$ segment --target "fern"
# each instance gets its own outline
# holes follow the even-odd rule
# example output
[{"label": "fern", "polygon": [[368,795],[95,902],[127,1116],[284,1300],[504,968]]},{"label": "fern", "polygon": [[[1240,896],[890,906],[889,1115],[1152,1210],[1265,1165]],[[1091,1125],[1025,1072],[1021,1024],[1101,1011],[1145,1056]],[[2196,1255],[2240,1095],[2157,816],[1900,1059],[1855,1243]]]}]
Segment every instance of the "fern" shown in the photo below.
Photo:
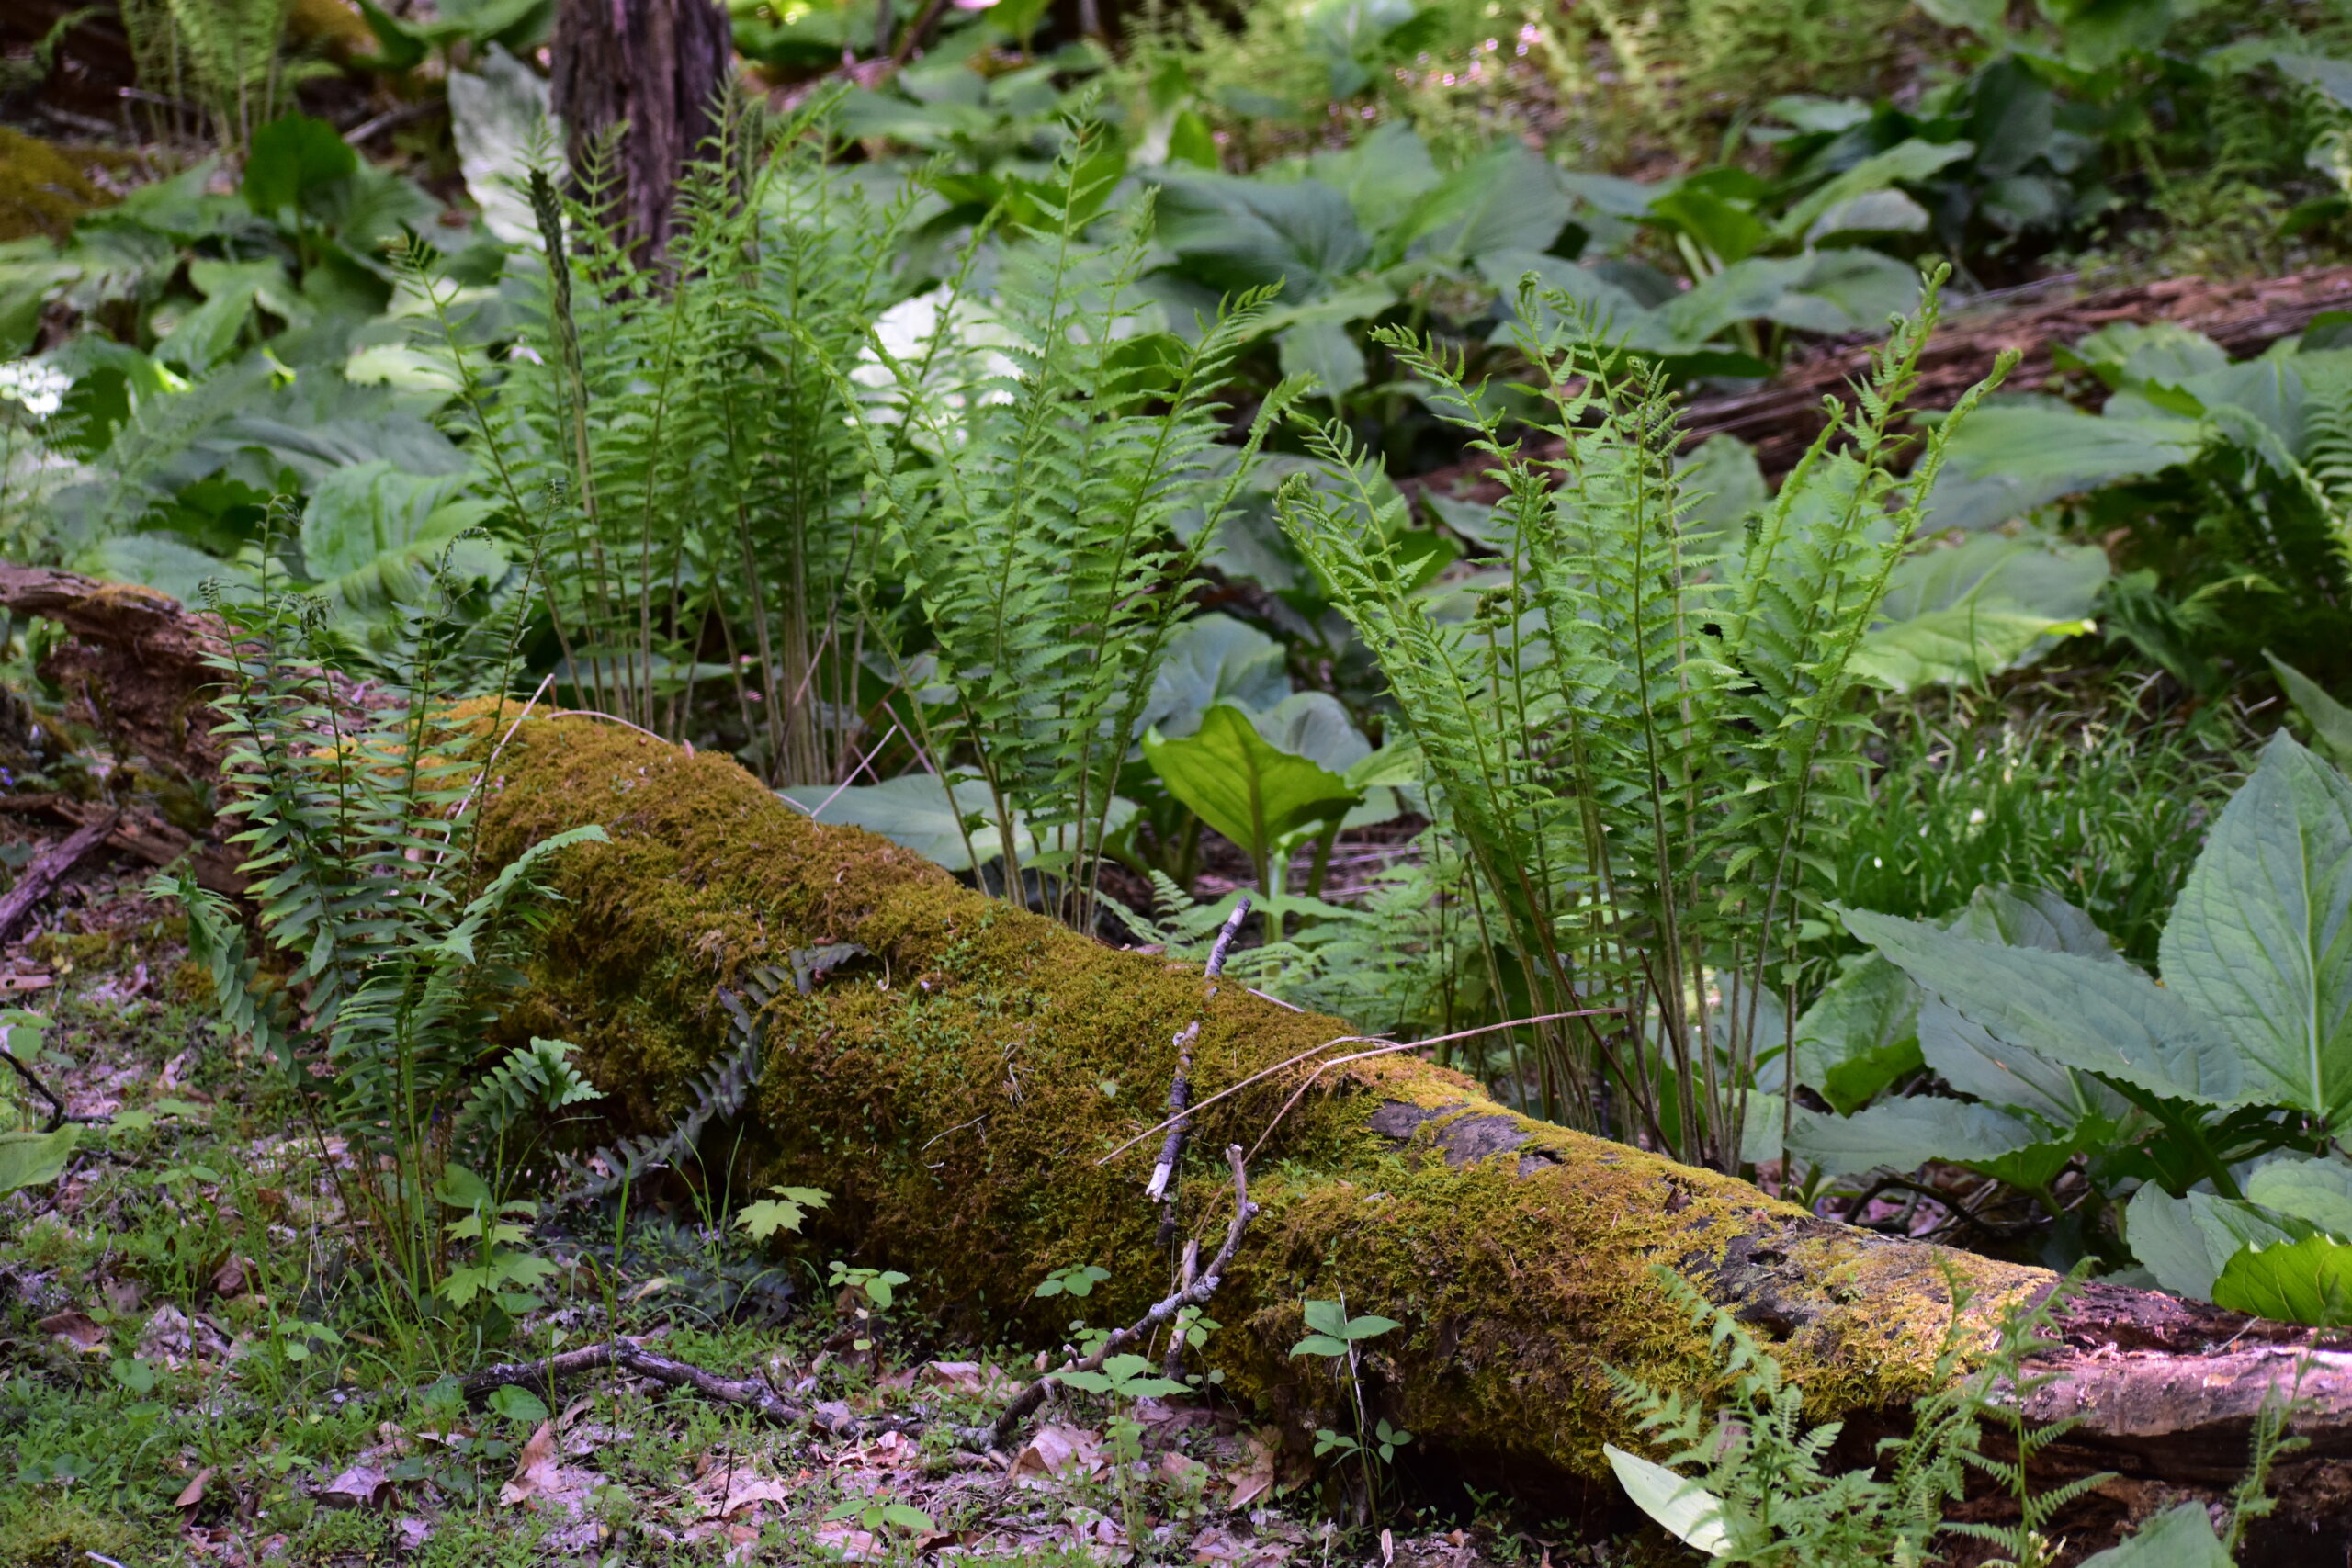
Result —
[{"label": "fern", "polygon": [[[262,933],[294,966],[288,984],[303,997],[300,1022],[282,1021],[256,993],[257,966],[219,905],[178,879],[175,890],[189,897],[192,947],[210,967],[223,1020],[267,1043],[319,1116],[359,1149],[345,1201],[370,1224],[399,1275],[420,1299],[445,1279],[450,1261],[433,1199],[457,1166],[458,1128],[498,1131],[498,1117],[473,1089],[483,1029],[511,978],[541,868],[567,846],[605,837],[594,826],[551,836],[489,876],[474,856],[482,768],[470,734],[447,712],[457,642],[435,615],[409,611],[398,678],[383,704],[355,716],[327,676],[321,605],[276,592],[266,575],[256,604],[210,604],[231,626],[232,642],[220,657],[227,803]],[[546,1089],[572,1095],[578,1088],[560,1053],[541,1064]],[[523,1069],[512,1065],[496,1094],[521,1085]]]},{"label": "fern", "polygon": [[527,1045],[514,1048],[477,1084],[458,1118],[458,1126],[502,1136],[525,1116],[537,1112],[550,1112],[603,1096],[578,1070],[570,1059],[578,1047],[570,1043],[534,1037]]},{"label": "fern", "polygon": [[[1021,889],[1023,869],[1043,880],[1048,903],[1085,930],[1100,899],[1097,867],[1114,825],[1115,776],[1131,753],[1167,637],[1186,609],[1179,593],[1253,464],[1265,434],[1299,390],[1287,385],[1263,402],[1229,472],[1207,478],[1223,427],[1216,399],[1264,309],[1264,296],[1248,296],[1203,326],[1195,342],[1141,329],[1138,285],[1151,232],[1148,203],[1132,209],[1112,244],[1091,244],[1086,231],[1103,196],[1093,127],[1074,127],[1051,178],[1029,189],[1028,236],[1003,248],[985,344],[971,343],[978,238],[921,343],[902,354],[875,333],[865,352],[888,375],[859,428],[888,570],[905,583],[900,603],[867,602],[867,621],[910,697],[906,719],[936,769],[982,781],[1005,858],[1004,886]],[[1176,545],[1172,523],[1189,508],[1205,519],[1188,546]],[[920,688],[935,683],[944,700],[930,702]],[[860,392],[844,368],[843,396]]]},{"label": "fern", "polygon": [[[1824,434],[1767,510],[1722,552],[1696,547],[1682,524],[1692,504],[1673,461],[1679,437],[1660,372],[1637,358],[1571,349],[1521,330],[1544,411],[1533,423],[1564,448],[1560,458],[1538,463],[1504,438],[1501,415],[1441,345],[1396,328],[1376,332],[1505,489],[1487,532],[1505,546],[1508,581],[1483,595],[1467,621],[1441,619],[1393,552],[1398,520],[1349,431],[1334,423],[1311,434],[1309,448],[1352,476],[1347,494],[1292,479],[1277,497],[1282,524],[1373,651],[1425,757],[1441,822],[1476,874],[1469,889],[1495,996],[1526,995],[1535,1014],[1584,1014],[1534,1026],[1535,1091],[1546,1113],[1610,1129],[1622,1105],[1641,1134],[1690,1160],[1731,1170],[1778,1149],[1747,1117],[1773,1028],[1767,996],[1792,1012],[1800,936],[1827,882],[1820,837],[1860,787],[1865,720],[1855,710],[1851,654],[1872,622],[1951,431],[1985,389],[1978,389],[1939,426],[1906,490],[1893,476],[1900,408],[1936,316],[1932,287],[1917,318],[1899,323],[1852,410]],[[1531,283],[1521,320],[1572,316],[1566,299],[1536,299]]]}]

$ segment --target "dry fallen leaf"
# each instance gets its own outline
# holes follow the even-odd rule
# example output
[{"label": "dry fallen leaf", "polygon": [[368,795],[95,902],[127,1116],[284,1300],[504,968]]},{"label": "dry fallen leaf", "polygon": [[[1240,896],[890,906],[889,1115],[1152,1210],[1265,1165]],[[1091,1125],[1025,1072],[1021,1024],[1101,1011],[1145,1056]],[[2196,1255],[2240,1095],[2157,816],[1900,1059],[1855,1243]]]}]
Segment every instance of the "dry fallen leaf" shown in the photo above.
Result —
[{"label": "dry fallen leaf", "polygon": [[182,1510],[192,1510],[202,1501],[209,1480],[216,1473],[216,1467],[205,1467],[198,1472],[175,1500],[174,1507]]},{"label": "dry fallen leaf", "polygon": [[126,1315],[136,1312],[143,1298],[143,1286],[137,1280],[109,1279],[102,1287],[108,1307],[117,1314]]},{"label": "dry fallen leaf", "polygon": [[433,1530],[430,1523],[421,1518],[404,1517],[394,1521],[394,1544],[401,1552],[413,1554],[421,1551],[432,1538]]},{"label": "dry fallen leaf", "polygon": [[371,1507],[388,1500],[394,1488],[384,1471],[373,1465],[356,1463],[340,1473],[321,1491],[318,1501],[325,1506],[345,1508]]},{"label": "dry fallen leaf", "polygon": [[69,1309],[39,1320],[37,1326],[86,1354],[102,1351],[108,1331],[79,1309]]},{"label": "dry fallen leaf", "polygon": [[1245,1438],[1246,1452],[1243,1462],[1224,1477],[1234,1485],[1228,1506],[1242,1509],[1270,1493],[1276,1481],[1276,1456],[1273,1445],[1256,1436]]},{"label": "dry fallen leaf", "polygon": [[1098,1434],[1086,1429],[1059,1425],[1048,1425],[1041,1427],[1015,1457],[1009,1474],[1018,1481],[1058,1475],[1074,1467],[1080,1474],[1089,1474],[1101,1468]]},{"label": "dry fallen leaf", "polygon": [[224,1300],[236,1298],[251,1290],[252,1267],[246,1260],[232,1254],[212,1274],[210,1283],[215,1293]]},{"label": "dry fallen leaf", "polygon": [[511,1506],[553,1493],[560,1487],[562,1479],[556,1455],[552,1424],[541,1422],[521,1451],[514,1475],[501,1489],[501,1504]]}]

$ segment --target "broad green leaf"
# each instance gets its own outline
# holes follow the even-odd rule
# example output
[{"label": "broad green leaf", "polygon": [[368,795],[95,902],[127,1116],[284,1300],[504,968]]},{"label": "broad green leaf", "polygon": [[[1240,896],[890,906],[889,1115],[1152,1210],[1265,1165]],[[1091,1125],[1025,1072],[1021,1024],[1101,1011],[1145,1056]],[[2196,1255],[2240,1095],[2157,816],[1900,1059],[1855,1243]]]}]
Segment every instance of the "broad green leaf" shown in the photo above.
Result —
[{"label": "broad green leaf", "polygon": [[2266,651],[2266,655],[2290,702],[2312,730],[2320,749],[2339,769],[2352,767],[2352,709],[2341,705],[2314,682]]},{"label": "broad green leaf", "polygon": [[2135,969],[2072,953],[1992,945],[1893,916],[1844,909],[1848,928],[1908,973],[1915,981],[2003,1043],[2018,1045],[2051,1061],[2121,1079],[2153,1094],[2224,1107],[2254,1102],[2240,1057],[2195,1011]]},{"label": "broad green leaf", "polygon": [[549,1418],[550,1412],[540,1398],[526,1388],[510,1384],[497,1389],[486,1402],[492,1411],[505,1419],[524,1426],[534,1426]]},{"label": "broad green leaf", "polygon": [[1197,731],[1203,714],[1222,701],[1252,712],[1272,708],[1290,694],[1283,646],[1251,625],[1213,612],[1187,620],[1168,639],[1166,658],[1154,678],[1153,694],[1141,721],[1170,738],[1183,738]]},{"label": "broad green leaf", "polygon": [[1307,1327],[1317,1333],[1335,1337],[1343,1337],[1347,1318],[1344,1310],[1339,1302],[1310,1299],[1302,1303],[1302,1316]]},{"label": "broad green leaf", "polygon": [[1261,874],[1269,858],[1285,839],[1314,825],[1344,817],[1359,795],[1339,773],[1269,744],[1248,715],[1229,705],[1210,708],[1194,737],[1176,740],[1148,732],[1143,743],[1145,756],[1165,784],[1209,826],[1242,849]]},{"label": "broad green leaf", "polygon": [[2170,417],[2122,418],[2092,416],[2052,400],[2036,399],[2022,402],[2005,402],[1977,409],[1954,436],[1947,450],[1947,464],[1931,492],[1924,531],[1987,529],[2068,495],[2091,491],[2120,479],[2148,477],[2192,459],[2203,446],[2207,434],[2195,421]]},{"label": "broad green leaf", "polygon": [[248,204],[256,214],[270,218],[297,206],[312,191],[356,172],[358,154],[329,123],[300,113],[290,113],[262,126],[254,132],[246,159],[242,189]]},{"label": "broad green leaf", "polygon": [[1817,219],[1806,237],[1809,244],[1835,235],[1850,233],[1923,232],[1928,225],[1930,216],[1916,200],[1899,190],[1886,189],[1860,195],[1831,207]]},{"label": "broad green leaf", "polygon": [[1311,178],[1280,185],[1216,175],[1167,175],[1155,209],[1159,236],[1197,279],[1226,292],[1281,283],[1283,301],[1299,302],[1328,293],[1366,262],[1371,250],[1344,194]]},{"label": "broad green leaf", "polygon": [[1424,142],[1408,122],[1386,119],[1344,150],[1310,153],[1306,164],[1314,178],[1345,194],[1363,232],[1374,237],[1385,261],[1392,261],[1389,236],[1419,198],[1442,183],[1442,177]]},{"label": "broad green leaf", "polygon": [[78,1141],[81,1127],[69,1123],[51,1133],[22,1132],[0,1134],[0,1194],[54,1181],[61,1175]]},{"label": "broad green leaf", "polygon": [[1845,1118],[1798,1109],[1791,1113],[1789,1147],[1833,1177],[1882,1168],[1908,1171],[1935,1159],[1972,1165],[1994,1160],[2047,1141],[2047,1134],[2031,1123],[1991,1107],[1951,1099],[1916,1095],[1885,1100]]},{"label": "broad green leaf", "polygon": [[1797,1021],[1795,1054],[1798,1081],[1818,1090],[1839,1115],[1851,1115],[1894,1080],[1922,1065],[1917,1021],[1921,1003],[1917,988],[1899,968],[1875,953],[1866,954],[1838,976]]},{"label": "broad green leaf", "polygon": [[1727,1551],[1731,1540],[1721,1520],[1722,1501],[1698,1484],[1658,1464],[1609,1444],[1603,1447],[1615,1476],[1630,1498],[1654,1521],[1693,1550],[1713,1556]]},{"label": "broad green leaf", "polygon": [[1696,550],[1720,551],[1727,549],[1747,516],[1768,503],[1771,493],[1752,446],[1735,436],[1721,434],[1711,436],[1676,462],[1676,477],[1684,503],[1682,525],[1685,537]]},{"label": "broad green leaf", "polygon": [[[2182,389],[2194,379],[2230,368],[2229,354],[2207,335],[2172,321],[2146,323],[2117,322],[2053,351],[2053,362],[2061,368],[2088,370],[2112,389],[2159,395]],[[2193,415],[2202,409],[2194,400],[2172,411]]]},{"label": "broad green leaf", "polygon": [[1285,377],[1306,375],[1313,377],[1319,395],[1336,400],[1362,386],[1366,378],[1366,360],[1353,333],[1344,321],[1325,319],[1300,322],[1276,334],[1280,372]]},{"label": "broad green leaf", "polygon": [[2352,1237],[2352,1165],[2340,1157],[2278,1157],[2256,1169],[2244,1183],[2245,1195],[2250,1201],[2307,1221],[2335,1236]]},{"label": "broad green leaf", "polygon": [[108,581],[144,585],[190,605],[201,604],[200,586],[207,580],[215,580],[225,589],[254,584],[257,577],[252,569],[208,555],[175,533],[146,532],[120,535],[100,540],[74,558],[74,568]]},{"label": "broad green leaf", "polygon": [[564,128],[550,111],[548,84],[494,41],[481,56],[477,71],[451,71],[447,86],[452,133],[468,193],[481,209],[482,226],[502,242],[537,251],[545,246],[528,198],[526,183],[535,138],[545,134],[557,149],[564,144]]},{"label": "broad green leaf", "polygon": [[2312,1113],[2334,1128],[2352,1107],[2352,784],[2280,729],[2267,745],[2254,775],[2223,809],[2183,888],[2161,940],[2162,966],[2168,988],[2211,1021],[2242,1054],[2255,1095]]},{"label": "broad green leaf", "polygon": [[1925,999],[1916,1018],[1919,1057],[1950,1087],[1990,1104],[2032,1115],[2052,1128],[2065,1133],[2089,1122],[2121,1127],[2143,1115],[2127,1099],[2086,1071],[2074,1069],[1996,1037],[1937,998]]},{"label": "broad green leaf", "polygon": [[[1532,273],[1544,289],[1562,294],[1594,338],[1648,353],[1667,354],[1699,347],[1704,339],[1686,341],[1668,324],[1623,288],[1587,268],[1559,257],[1510,249],[1478,256],[1476,263],[1480,275],[1501,294],[1504,307],[1516,310],[1521,281]],[[1558,332],[1564,324],[1559,307],[1549,300],[1538,300],[1542,310],[1534,325],[1542,333]],[[1489,341],[1508,344],[1518,329],[1508,320],[1496,329]]]},{"label": "broad green leaf", "polygon": [[2079,1568],[2232,1568],[2232,1559],[2218,1538],[2205,1504],[2183,1503],[2143,1522],[2132,1535],[2120,1544],[2083,1561]]},{"label": "broad green leaf", "polygon": [[2071,953],[2088,958],[2122,962],[2111,941],[2086,911],[2046,889],[2010,885],[1981,886],[1948,929],[1977,941]]},{"label": "broad green leaf", "polygon": [[2024,664],[2063,637],[2094,629],[2090,613],[2110,573],[2107,556],[2098,546],[2062,547],[1985,533],[1953,547],[1931,547],[1908,556],[1895,569],[1879,624],[1871,629],[1853,664],[1863,678],[1899,692],[1932,684],[1971,684]]},{"label": "broad green leaf", "polygon": [[2352,1245],[2326,1235],[2310,1235],[2290,1241],[2251,1243],[2232,1255],[2214,1281],[2210,1296],[2216,1305],[2276,1321],[2318,1326],[2340,1326],[2352,1323]]},{"label": "broad green leaf", "polygon": [[395,562],[422,559],[489,514],[490,503],[460,502],[465,479],[456,475],[425,476],[404,472],[387,460],[379,459],[333,471],[313,489],[299,530],[305,565],[314,580],[323,582],[355,580],[371,570],[385,571]]},{"label": "broad green leaf", "polygon": [[2340,107],[2352,108],[2352,62],[2327,56],[2280,51],[2271,55],[2272,62],[2283,75],[2315,88]]},{"label": "broad green leaf", "polygon": [[1909,313],[1917,305],[1922,287],[1919,275],[1914,266],[1874,251],[1856,248],[1809,252],[1807,268],[1787,295],[1758,314],[1781,324],[1826,334],[1884,332],[1891,317]]},{"label": "broad green leaf", "polygon": [[[975,855],[983,865],[1002,856],[1001,837],[991,817],[992,797],[984,781],[967,780],[956,783],[952,795],[933,774],[915,773],[887,780],[878,784],[838,788],[824,784],[787,786],[777,793],[820,822],[846,824],[865,829],[917,852],[951,872],[971,871]],[[1024,826],[1016,820],[1017,850],[1025,853],[1030,846]],[[968,825],[970,851],[967,854],[960,821]]]},{"label": "broad green leaf", "polygon": [[2125,1211],[2125,1240],[2162,1289],[2188,1297],[2207,1301],[2226,1262],[2248,1245],[2299,1240],[2314,1233],[2309,1223],[2246,1202],[2196,1190],[2176,1199],[2151,1182],[2135,1192]]},{"label": "broad green leaf", "polygon": [[1359,731],[1344,705],[1328,693],[1310,691],[1289,694],[1269,708],[1251,716],[1260,735],[1278,750],[1311,761],[1327,771],[1344,778],[1373,751],[1370,742]]},{"label": "broad green leaf", "polygon": [[1782,214],[1777,227],[1783,237],[1792,239],[1810,232],[1824,215],[1857,197],[1901,184],[1924,180],[1952,164],[1969,158],[1976,149],[1966,140],[1934,144],[1914,138],[1863,159],[1815,190]]},{"label": "broad green leaf", "polygon": [[1506,138],[1422,196],[1398,223],[1393,238],[1384,237],[1383,251],[1393,254],[1392,246],[1424,242],[1430,251],[1459,264],[1501,251],[1546,253],[1572,214],[1573,203],[1550,163],[1515,138]]}]

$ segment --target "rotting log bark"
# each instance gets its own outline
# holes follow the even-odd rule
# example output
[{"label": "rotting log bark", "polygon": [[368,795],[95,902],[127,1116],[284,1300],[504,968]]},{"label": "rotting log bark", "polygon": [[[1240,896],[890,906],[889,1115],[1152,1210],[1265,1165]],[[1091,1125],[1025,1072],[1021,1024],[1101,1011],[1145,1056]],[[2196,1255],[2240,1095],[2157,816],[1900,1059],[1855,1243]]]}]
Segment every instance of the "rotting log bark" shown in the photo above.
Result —
[{"label": "rotting log bark", "polygon": [[215,623],[187,610],[175,600],[153,590],[103,581],[70,572],[0,563],[0,605],[12,615],[56,620],[71,635],[44,656],[40,673],[69,693],[70,704],[94,728],[158,761],[206,775],[217,770],[223,754],[213,731],[219,716],[204,703],[202,692],[220,679],[207,660],[221,649]]},{"label": "rotting log bark", "polygon": [[[768,1054],[735,1168],[750,1181],[822,1185],[838,1196],[812,1223],[811,1245],[910,1272],[931,1308],[1055,1334],[1070,1303],[1029,1295],[1050,1269],[1095,1262],[1114,1270],[1089,1306],[1118,1322],[1165,1292],[1172,1270],[1143,1190],[1157,1139],[1099,1169],[1095,1158],[1156,1122],[1183,1026],[1193,1020],[1194,1151],[1254,1141],[1299,1076],[1283,1073],[1222,1100],[1216,1090],[1349,1031],[1228,987],[1205,1000],[1199,971],[1150,955],[1117,952],[962,887],[910,852],[854,829],[814,827],[724,758],[687,755],[616,727],[570,717],[525,723],[498,760],[484,841],[501,860],[555,829],[601,821],[613,841],[570,851],[553,878],[563,897],[507,1031],[571,1039],[625,1121],[664,1124],[728,1037],[717,988],[797,949],[855,942],[871,954],[805,997],[787,988],[770,1017]],[[1653,1270],[1676,1272],[1769,1337],[1820,1415],[1887,1413],[1927,1388],[1951,1314],[1948,1269],[1976,1292],[1964,1327],[1982,1336],[2004,1306],[2052,1288],[2052,1274],[1827,1223],[1736,1180],[1511,1113],[1461,1075],[1395,1055],[1337,1072],[1283,1122],[1251,1172],[1260,1215],[1226,1280],[1204,1361],[1294,1431],[1331,1417],[1338,1390],[1289,1354],[1310,1296],[1401,1320],[1364,1358],[1374,1405],[1423,1438],[1421,1450],[1532,1484],[1598,1476],[1601,1441],[1627,1437],[1603,1369],[1691,1386],[1706,1383],[1710,1359]],[[2235,1478],[2260,1401],[2300,1376],[2304,1436],[2274,1537],[2307,1542],[2308,1500],[2342,1496],[2352,1469],[2352,1341],[2102,1285],[2074,1303],[2035,1414],[2080,1416],[2064,1460],[2123,1473],[2093,1506],[2109,1517]],[[1212,1236],[1231,1218],[1208,1159],[1188,1158],[1193,1230]]]},{"label": "rotting log bark", "polygon": [[[2352,266],[2284,276],[2221,282],[2194,275],[2081,293],[2064,281],[2018,291],[1979,305],[1953,304],[1922,356],[1914,408],[1946,409],[1989,371],[1999,353],[2015,347],[2023,356],[2004,385],[2008,392],[2038,391],[2053,372],[2052,351],[2110,323],[2167,321],[2204,333],[2236,358],[2250,355],[2305,328],[2324,311],[2352,310]],[[1767,473],[1781,474],[1793,467],[1822,427],[1825,398],[1851,402],[1851,384],[1867,378],[1870,358],[1883,333],[1822,343],[1760,386],[1742,391],[1695,396],[1687,402],[1679,427],[1687,446],[1721,433],[1748,442]],[[1478,458],[1406,481],[1404,488],[1494,501],[1501,488],[1482,477],[1491,463]]]}]

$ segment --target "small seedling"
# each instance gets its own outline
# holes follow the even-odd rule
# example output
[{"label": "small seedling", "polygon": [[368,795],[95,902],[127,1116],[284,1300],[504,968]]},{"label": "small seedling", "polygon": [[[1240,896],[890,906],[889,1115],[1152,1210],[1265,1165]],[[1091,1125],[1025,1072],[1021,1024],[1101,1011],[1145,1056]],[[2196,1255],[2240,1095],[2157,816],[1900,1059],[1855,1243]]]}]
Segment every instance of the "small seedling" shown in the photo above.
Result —
[{"label": "small seedling", "polygon": [[780,1229],[798,1233],[808,1212],[825,1206],[831,1195],[826,1190],[811,1188],[776,1185],[766,1190],[775,1196],[752,1202],[738,1213],[735,1224],[749,1232],[753,1240],[764,1241]]},{"label": "small seedling", "polygon": [[937,1529],[931,1516],[910,1505],[891,1500],[886,1493],[867,1497],[852,1498],[828,1511],[823,1517],[829,1520],[849,1520],[870,1533],[878,1535],[889,1531],[929,1532]]},{"label": "small seedling", "polygon": [[1033,1291],[1035,1297],[1046,1298],[1065,1294],[1081,1298],[1089,1296],[1095,1285],[1111,1278],[1108,1270],[1093,1265],[1076,1265],[1054,1270]]},{"label": "small seedling", "polygon": [[1309,1355],[1330,1359],[1336,1371],[1343,1371],[1355,1419],[1352,1436],[1329,1427],[1317,1429],[1316,1456],[1335,1452],[1356,1457],[1361,1465],[1367,1504],[1376,1495],[1376,1482],[1371,1465],[1375,1453],[1382,1463],[1391,1463],[1397,1450],[1412,1439],[1412,1435],[1383,1419],[1368,1428],[1359,1367],[1358,1346],[1402,1326],[1396,1320],[1375,1314],[1350,1317],[1343,1299],[1338,1302],[1309,1300],[1303,1304],[1303,1315],[1309,1333],[1294,1346],[1291,1356]]}]

